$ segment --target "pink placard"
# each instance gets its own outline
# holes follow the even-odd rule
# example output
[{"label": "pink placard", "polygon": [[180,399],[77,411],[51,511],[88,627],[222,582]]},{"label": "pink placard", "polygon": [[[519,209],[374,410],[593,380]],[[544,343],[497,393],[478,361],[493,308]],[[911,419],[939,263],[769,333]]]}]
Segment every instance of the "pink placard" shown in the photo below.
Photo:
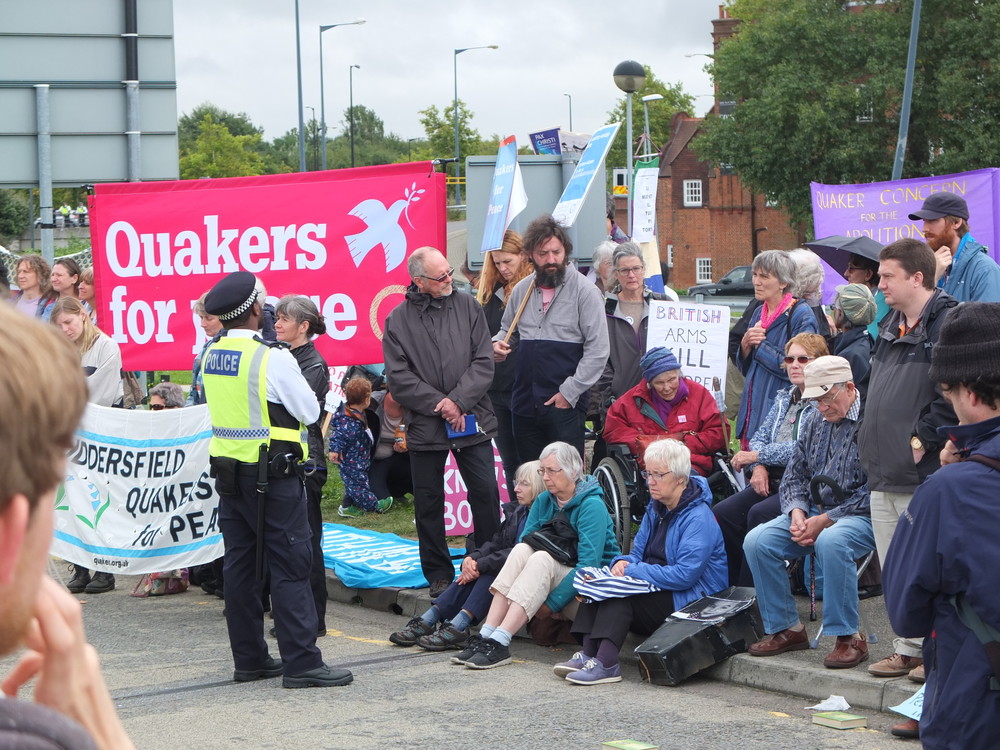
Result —
[{"label": "pink placard", "polygon": [[[473,528],[471,508],[468,502],[466,484],[459,470],[453,454],[449,452],[444,471],[445,495],[445,531],[448,536],[461,536],[472,532]],[[493,445],[494,461],[494,472],[499,488],[501,505],[510,499],[501,460],[495,445]]]}]

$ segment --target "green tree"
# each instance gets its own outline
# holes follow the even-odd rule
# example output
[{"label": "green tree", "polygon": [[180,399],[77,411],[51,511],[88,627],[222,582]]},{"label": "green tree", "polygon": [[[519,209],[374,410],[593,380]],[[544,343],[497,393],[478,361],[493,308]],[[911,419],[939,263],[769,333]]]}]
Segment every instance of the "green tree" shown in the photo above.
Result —
[{"label": "green tree", "polygon": [[[420,121],[426,133],[429,155],[425,158],[455,158],[455,114],[454,101],[441,112],[433,105],[420,111]],[[464,162],[467,156],[478,153],[481,149],[481,137],[477,130],[471,127],[472,113],[460,98],[458,104],[459,159],[463,167],[461,176],[465,177]],[[449,164],[446,171],[450,175],[455,175],[455,165]]]},{"label": "green tree", "polygon": [[[354,120],[355,166],[369,166],[393,163],[406,160],[407,143],[394,133],[386,133],[383,121],[374,111],[362,105],[354,105]],[[351,109],[347,108],[344,112],[343,119],[340,125],[341,131],[332,143],[328,140],[328,164],[333,167],[341,167],[350,166],[350,119]]]},{"label": "green tree", "polygon": [[[659,93],[664,99],[649,103],[650,136],[654,146],[652,150],[654,154],[670,136],[670,120],[677,111],[692,112],[695,100],[688,94],[684,92],[681,84],[666,84],[657,78],[649,66],[643,65],[646,75],[643,87],[633,95],[632,105],[633,113],[633,137],[636,144],[644,131],[644,117],[642,97]],[[607,169],[626,167],[627,162],[626,139],[626,96],[622,95],[616,104],[615,108],[608,113],[608,124],[616,122],[623,123],[609,152],[606,162]]]},{"label": "green tree", "polygon": [[13,238],[20,236],[27,228],[31,219],[27,205],[23,199],[12,190],[0,190],[0,242],[6,242]]},{"label": "green tree", "polygon": [[185,155],[180,158],[180,179],[198,179],[204,177],[225,177],[257,175],[264,173],[264,160],[254,147],[261,141],[260,133],[244,135],[233,135],[226,126],[213,120],[211,115],[205,115],[199,127],[199,134],[192,149]]},{"label": "green tree", "polygon": [[263,128],[254,125],[246,113],[232,113],[224,110],[211,103],[206,102],[195,107],[192,111],[181,116],[178,120],[178,143],[180,152],[182,156],[195,149],[195,144],[201,132],[201,126],[206,116],[210,117],[211,121],[223,125],[233,136],[251,135],[256,134],[263,137]]},{"label": "green tree", "polygon": [[[710,67],[723,98],[736,102],[731,117],[711,117],[693,146],[701,158],[733,166],[747,187],[770,197],[788,210],[794,224],[811,218],[810,182],[857,183],[890,179],[898,131],[913,0],[863,0],[849,5],[838,0],[733,0],[728,11],[742,22],[736,34],[720,46]],[[996,165],[1000,156],[1000,71],[994,61],[1000,58],[1000,4],[995,0],[957,4],[944,0],[926,0],[923,4],[904,177],[935,175]]]}]

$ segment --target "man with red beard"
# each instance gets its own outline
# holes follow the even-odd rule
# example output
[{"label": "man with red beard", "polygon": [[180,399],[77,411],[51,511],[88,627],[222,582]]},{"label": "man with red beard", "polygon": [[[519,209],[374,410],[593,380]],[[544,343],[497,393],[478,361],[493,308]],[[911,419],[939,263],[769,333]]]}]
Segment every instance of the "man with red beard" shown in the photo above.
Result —
[{"label": "man with red beard", "polygon": [[959,302],[973,301],[1000,302],[1000,267],[989,255],[986,247],[974,240],[969,232],[969,211],[966,201],[955,193],[943,192],[931,194],[924,202],[921,210],[909,215],[910,220],[923,220],[923,231],[926,242],[935,253],[936,265],[936,285]]},{"label": "man with red beard", "polygon": [[[584,426],[589,391],[603,373],[609,354],[609,342],[602,294],[571,264],[572,244],[567,231],[549,214],[532,220],[523,236],[524,249],[535,268],[535,274],[520,281],[512,290],[499,331],[493,338],[494,358],[502,362],[511,350],[511,345],[519,347],[512,394],[513,427],[522,461],[536,460],[545,446],[556,441],[568,442],[584,455]],[[514,319],[528,295],[530,296],[516,325]],[[504,341],[512,327],[515,334],[509,345]]]}]

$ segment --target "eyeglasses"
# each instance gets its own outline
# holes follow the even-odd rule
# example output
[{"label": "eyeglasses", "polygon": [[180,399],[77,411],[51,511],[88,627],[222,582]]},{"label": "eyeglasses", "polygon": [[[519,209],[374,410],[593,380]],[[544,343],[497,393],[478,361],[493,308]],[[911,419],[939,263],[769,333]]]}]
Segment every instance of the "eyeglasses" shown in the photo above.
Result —
[{"label": "eyeglasses", "polygon": [[811,361],[815,359],[815,357],[805,356],[800,356],[796,357],[790,356],[784,356],[784,363],[787,365],[797,362],[802,365],[804,365]]},{"label": "eyeglasses", "polygon": [[672,471],[664,472],[653,472],[644,470],[644,471],[639,472],[643,479],[647,480],[654,480],[657,482],[663,482],[667,476],[673,473]]},{"label": "eyeglasses", "polygon": [[836,391],[831,391],[822,397],[814,399],[817,405],[830,406],[836,399],[844,388],[836,387]]},{"label": "eyeglasses", "polygon": [[165,404],[151,404],[150,407],[151,410],[156,411],[163,410],[167,408]]},{"label": "eyeglasses", "polygon": [[644,271],[644,266],[633,266],[635,267],[623,268],[619,268],[615,269],[617,273],[623,276],[642,275]]},{"label": "eyeglasses", "polygon": [[514,481],[514,487],[530,487],[531,483],[529,480],[518,479]]},{"label": "eyeglasses", "polygon": [[558,474],[563,472],[563,468],[549,468],[544,467],[537,469],[537,473],[541,476]]},{"label": "eyeglasses", "polygon": [[452,266],[446,273],[439,277],[431,277],[421,274],[420,277],[437,283],[442,283],[453,277],[456,269]]}]

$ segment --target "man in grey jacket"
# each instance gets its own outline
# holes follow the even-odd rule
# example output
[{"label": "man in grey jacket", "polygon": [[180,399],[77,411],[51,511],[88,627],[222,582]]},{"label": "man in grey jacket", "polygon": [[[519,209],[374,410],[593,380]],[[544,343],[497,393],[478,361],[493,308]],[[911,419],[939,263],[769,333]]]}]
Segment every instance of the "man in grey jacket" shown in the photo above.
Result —
[{"label": "man in grey jacket", "polygon": [[[881,321],[870,370],[861,387],[866,395],[865,417],[858,434],[861,461],[867,473],[871,490],[871,518],[880,561],[885,559],[899,518],[903,515],[918,485],[940,467],[939,454],[944,441],[937,433],[937,427],[955,423],[954,413],[929,376],[933,349],[949,310],[957,304],[948,294],[934,287],[935,257],[928,245],[907,237],[884,247],[880,254],[879,285],[891,310]],[[921,639],[897,639],[894,643],[894,654],[868,667],[873,676],[898,678],[922,666]]]},{"label": "man in grey jacket", "polygon": [[[571,264],[572,243],[566,230],[550,214],[532,220],[523,236],[524,248],[535,269],[535,275],[523,279],[512,290],[499,331],[493,338],[493,353],[498,362],[504,360],[512,348],[504,340],[513,327],[519,352],[514,379],[511,407],[520,456],[523,461],[536,460],[545,446],[556,441],[568,442],[584,456],[584,425],[589,391],[603,373],[609,354],[609,341],[602,294]],[[528,294],[527,302],[515,329],[514,318]]]},{"label": "man in grey jacket", "polygon": [[449,450],[453,453],[467,487],[475,530],[470,549],[474,549],[491,538],[499,528],[499,498],[491,439],[496,433],[497,423],[488,394],[494,370],[489,331],[482,309],[471,295],[453,293],[453,271],[444,255],[434,248],[424,247],[412,252],[407,265],[413,284],[407,289],[406,300],[392,311],[386,320],[383,348],[389,392],[403,407],[413,483],[415,516],[422,570],[430,585],[432,598],[445,589],[454,578],[454,566],[445,540],[444,509],[444,466]]}]

